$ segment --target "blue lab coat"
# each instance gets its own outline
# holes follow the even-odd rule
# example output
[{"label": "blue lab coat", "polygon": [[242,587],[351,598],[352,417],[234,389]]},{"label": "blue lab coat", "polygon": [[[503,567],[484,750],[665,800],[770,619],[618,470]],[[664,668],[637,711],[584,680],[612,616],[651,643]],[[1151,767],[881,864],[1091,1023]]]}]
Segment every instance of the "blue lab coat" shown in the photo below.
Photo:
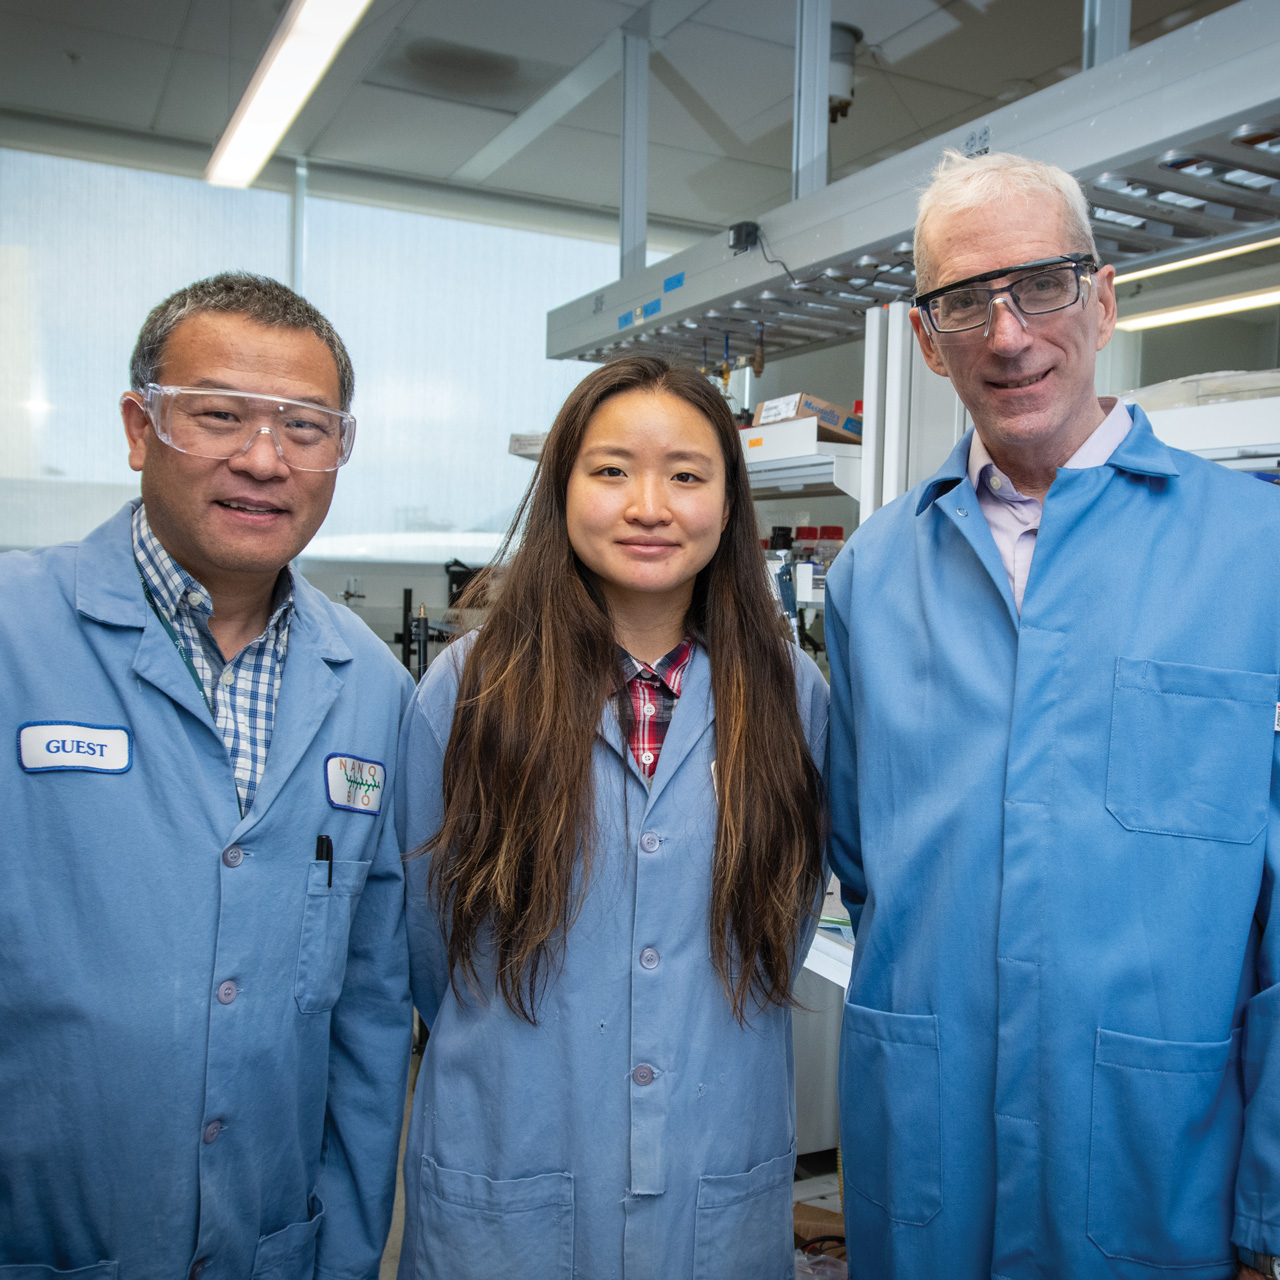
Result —
[{"label": "blue lab coat", "polygon": [[[788,1280],[794,1274],[791,1213],[794,1158],[794,1081],[790,1010],[771,1007],[740,1028],[710,960],[708,911],[716,814],[712,775],[716,738],[708,656],[696,647],[648,791],[608,705],[595,744],[593,779],[598,842],[582,909],[572,925],[563,962],[550,978],[533,1027],[516,1016],[493,990],[492,966],[481,964],[484,995],[459,995],[450,986],[443,938],[427,894],[428,855],[407,862],[407,912],[414,1000],[431,1032],[417,1084],[405,1161],[406,1213],[400,1280],[569,1280]],[[442,821],[441,769],[454,713],[458,646],[432,665],[404,724],[401,759],[410,850],[433,835]],[[813,661],[797,653],[798,701],[806,740],[821,767],[828,690]]]},{"label": "blue lab coat", "polygon": [[841,1110],[850,1275],[858,1280],[931,1276],[1053,1280],[1169,1275],[1204,1280],[1234,1275],[1233,1243],[1280,1254],[1280,930],[1270,923],[1280,851],[1280,779],[1275,752],[1280,655],[1280,491],[1160,443],[1137,408],[1132,429],[1105,466],[1060,471],[1047,497],[1020,619],[1003,566],[966,472],[968,435],[938,473],[861,527],[827,577],[827,625],[833,696],[828,774],[832,800],[832,855],[858,935],[841,1036]]},{"label": "blue lab coat", "polygon": [[[80,1280],[290,1280],[375,1277],[391,1212],[410,1026],[401,862],[385,784],[379,813],[331,806],[327,756],[386,763],[389,783],[399,721],[412,689],[408,676],[362,622],[297,577],[287,656],[265,774],[250,812],[242,820],[229,756],[196,683],[143,595],[133,557],[128,506],[78,544],[0,556],[0,703],[2,815],[0,918],[0,1280],[43,1280],[70,1271]],[[332,887],[314,852],[320,831],[333,839]]]}]

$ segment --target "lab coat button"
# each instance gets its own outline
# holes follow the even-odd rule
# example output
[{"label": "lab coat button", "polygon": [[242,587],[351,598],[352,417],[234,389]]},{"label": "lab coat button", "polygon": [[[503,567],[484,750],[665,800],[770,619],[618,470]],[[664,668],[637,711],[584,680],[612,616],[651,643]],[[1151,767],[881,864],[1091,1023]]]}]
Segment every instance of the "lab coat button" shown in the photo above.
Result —
[{"label": "lab coat button", "polygon": [[653,1068],[647,1064],[640,1064],[633,1070],[632,1075],[633,1081],[640,1086],[646,1086],[652,1083],[655,1074]]},{"label": "lab coat button", "polygon": [[660,958],[659,952],[654,947],[646,947],[641,952],[639,958],[642,967],[652,970],[658,966]]},{"label": "lab coat button", "polygon": [[243,860],[244,854],[242,848],[237,845],[232,845],[222,853],[222,860],[225,866],[232,868],[238,867]]},{"label": "lab coat button", "polygon": [[217,1139],[223,1127],[222,1122],[214,1120],[207,1124],[203,1132],[203,1141],[206,1145],[211,1144]]},{"label": "lab coat button", "polygon": [[231,980],[227,980],[220,984],[217,990],[217,998],[219,1002],[224,1005],[228,1005],[236,999],[238,992],[237,984]]},{"label": "lab coat button", "polygon": [[195,1261],[190,1268],[188,1280],[201,1280],[207,1266],[207,1260],[202,1258]]},{"label": "lab coat button", "polygon": [[640,847],[646,853],[654,853],[659,849],[660,841],[658,834],[653,831],[645,831],[640,838]]}]

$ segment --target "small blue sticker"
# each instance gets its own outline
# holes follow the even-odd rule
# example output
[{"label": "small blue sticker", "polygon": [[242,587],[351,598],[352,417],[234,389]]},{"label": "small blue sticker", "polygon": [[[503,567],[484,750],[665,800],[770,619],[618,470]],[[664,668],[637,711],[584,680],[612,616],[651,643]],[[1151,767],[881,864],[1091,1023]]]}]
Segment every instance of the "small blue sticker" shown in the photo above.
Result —
[{"label": "small blue sticker", "polygon": [[618,317],[618,329],[620,330],[630,326],[633,322],[633,313],[630,311]]},{"label": "small blue sticker", "polygon": [[661,308],[661,299],[655,299],[643,305],[642,311],[644,319],[647,319],[660,312]]},{"label": "small blue sticker", "polygon": [[685,273],[682,271],[664,279],[664,292],[670,292],[683,286],[685,279]]}]

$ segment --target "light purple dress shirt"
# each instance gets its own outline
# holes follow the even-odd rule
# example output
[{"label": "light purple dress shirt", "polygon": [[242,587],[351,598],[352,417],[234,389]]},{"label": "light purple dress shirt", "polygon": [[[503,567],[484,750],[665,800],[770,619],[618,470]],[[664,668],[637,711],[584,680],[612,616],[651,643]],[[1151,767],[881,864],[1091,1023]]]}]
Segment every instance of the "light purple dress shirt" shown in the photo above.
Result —
[{"label": "light purple dress shirt", "polygon": [[[1043,510],[1042,501],[1019,492],[1006,475],[997,468],[976,429],[971,442],[967,472],[977,494],[979,506],[988,525],[1006,571],[1015,603],[1020,613]],[[1063,466],[1071,470],[1104,465],[1129,432],[1132,420],[1125,405],[1108,397],[1098,400],[1106,415],[1103,421]]]}]

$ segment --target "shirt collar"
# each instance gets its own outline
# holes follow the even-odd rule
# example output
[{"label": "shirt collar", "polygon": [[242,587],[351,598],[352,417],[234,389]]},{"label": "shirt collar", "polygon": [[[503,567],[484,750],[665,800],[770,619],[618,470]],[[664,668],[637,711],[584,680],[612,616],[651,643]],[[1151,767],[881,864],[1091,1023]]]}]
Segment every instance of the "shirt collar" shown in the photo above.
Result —
[{"label": "shirt collar", "polygon": [[[140,504],[133,513],[131,529],[135,560],[152,597],[171,623],[183,609],[208,619],[214,614],[209,592],[172,558],[151,529],[145,513],[145,504]],[[286,622],[293,603],[294,587],[291,566],[287,566],[277,579],[273,597],[271,614],[264,634]]]},{"label": "shirt collar", "polygon": [[692,637],[686,636],[675,648],[652,664],[644,663],[623,649],[619,648],[620,658],[625,684],[641,675],[653,676],[662,682],[675,698],[680,696],[683,677],[693,653],[694,643]]}]

